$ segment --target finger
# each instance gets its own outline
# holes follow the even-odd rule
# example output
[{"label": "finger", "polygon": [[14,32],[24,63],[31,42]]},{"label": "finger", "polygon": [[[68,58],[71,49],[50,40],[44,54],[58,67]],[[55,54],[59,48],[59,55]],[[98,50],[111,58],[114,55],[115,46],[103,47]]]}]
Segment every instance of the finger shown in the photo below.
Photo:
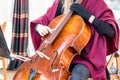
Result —
[{"label": "finger", "polygon": [[44,34],[42,33],[38,33],[42,36],[44,36]]},{"label": "finger", "polygon": [[47,26],[47,30],[51,33],[53,32],[53,29],[52,29],[48,27]]},{"label": "finger", "polygon": [[43,29],[37,29],[37,31],[42,37],[43,35]]},{"label": "finger", "polygon": [[49,32],[46,28],[43,30],[43,34],[45,34],[45,35],[49,33]]},{"label": "finger", "polygon": [[51,29],[51,33],[53,33],[55,30],[56,29]]},{"label": "finger", "polygon": [[50,32],[48,30],[44,30],[42,33],[44,35],[46,35]]}]

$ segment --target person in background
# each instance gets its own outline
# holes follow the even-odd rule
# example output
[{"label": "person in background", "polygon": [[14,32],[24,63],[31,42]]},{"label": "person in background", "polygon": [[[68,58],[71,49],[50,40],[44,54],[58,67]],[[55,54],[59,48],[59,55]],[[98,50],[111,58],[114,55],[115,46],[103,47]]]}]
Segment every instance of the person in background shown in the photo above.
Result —
[{"label": "person in background", "polygon": [[[90,77],[94,80],[107,80],[109,75],[107,76],[106,77],[106,73],[109,74],[107,70],[106,69],[106,56],[111,54],[118,50],[118,43],[119,31],[118,26],[114,18],[113,12],[109,8],[105,3],[104,0],[80,0],[81,2],[80,4],[75,2],[75,0],[55,0],[52,6],[48,8],[47,12],[42,16],[41,15],[38,19],[31,21],[30,26],[30,28],[32,40],[35,50],[37,50],[40,45],[42,42],[42,41],[41,37],[47,35],[48,33],[52,33],[52,29],[48,26],[51,21],[56,17],[62,14],[65,14],[69,9],[83,18],[86,23],[89,27],[91,31],[91,36],[89,41],[82,51],[81,50],[81,55],[78,55],[74,57],[71,63],[70,68],[71,75],[70,80],[86,80]],[[69,7],[67,6],[66,5],[67,2],[69,5]]]}]

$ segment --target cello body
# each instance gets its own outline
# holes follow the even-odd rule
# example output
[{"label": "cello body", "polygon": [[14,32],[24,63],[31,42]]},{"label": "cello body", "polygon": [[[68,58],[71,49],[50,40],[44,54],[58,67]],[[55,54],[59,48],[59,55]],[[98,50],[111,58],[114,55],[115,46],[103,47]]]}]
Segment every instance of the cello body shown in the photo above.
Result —
[{"label": "cello body", "polygon": [[[42,43],[36,52],[36,53],[33,57],[32,56],[30,61],[28,61],[24,62],[19,68],[14,76],[13,80],[68,80],[70,74],[69,70],[70,64],[72,60],[75,55],[80,55],[81,50],[85,47],[89,40],[91,35],[89,27],[86,25],[81,17],[77,15],[72,15],[71,17],[64,26],[62,30],[60,31],[59,35],[57,35],[56,39],[51,43],[53,44],[47,44],[44,42]],[[50,28],[55,28],[55,27],[61,20],[65,15],[60,15],[51,21],[51,22],[48,26],[52,27]],[[30,76],[31,69],[35,70],[36,72],[32,79],[29,78]],[[46,39],[47,37],[43,38]]]}]

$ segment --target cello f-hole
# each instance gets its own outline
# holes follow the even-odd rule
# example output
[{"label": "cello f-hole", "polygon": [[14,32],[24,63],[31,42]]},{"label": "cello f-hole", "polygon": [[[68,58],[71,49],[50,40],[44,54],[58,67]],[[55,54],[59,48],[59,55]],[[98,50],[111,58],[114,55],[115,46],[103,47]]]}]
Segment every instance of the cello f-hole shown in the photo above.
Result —
[{"label": "cello f-hole", "polygon": [[59,71],[58,70],[57,66],[54,66],[54,64],[56,60],[58,55],[58,51],[56,50],[54,50],[53,53],[57,53],[56,54],[51,64],[51,68],[53,72]]}]

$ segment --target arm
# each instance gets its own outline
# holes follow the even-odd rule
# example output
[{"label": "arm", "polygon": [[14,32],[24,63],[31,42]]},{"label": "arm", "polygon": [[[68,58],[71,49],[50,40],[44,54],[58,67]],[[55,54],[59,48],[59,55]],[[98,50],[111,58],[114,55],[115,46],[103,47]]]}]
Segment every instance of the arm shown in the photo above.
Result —
[{"label": "arm", "polygon": [[83,7],[79,4],[77,3],[75,3],[71,5],[70,9],[77,13],[79,15],[85,20],[86,20],[92,24],[95,28],[99,34],[109,37],[113,37],[114,35],[114,30],[112,26],[113,25],[111,25],[106,22],[100,20],[96,18],[94,17],[96,16],[94,16],[86,10],[83,8],[85,7]]},{"label": "arm", "polygon": [[92,23],[93,26],[94,24],[94,26],[98,32],[100,34],[104,35],[108,37],[113,37],[114,35],[114,28],[112,27],[113,26],[109,24],[96,18],[95,18]]}]

